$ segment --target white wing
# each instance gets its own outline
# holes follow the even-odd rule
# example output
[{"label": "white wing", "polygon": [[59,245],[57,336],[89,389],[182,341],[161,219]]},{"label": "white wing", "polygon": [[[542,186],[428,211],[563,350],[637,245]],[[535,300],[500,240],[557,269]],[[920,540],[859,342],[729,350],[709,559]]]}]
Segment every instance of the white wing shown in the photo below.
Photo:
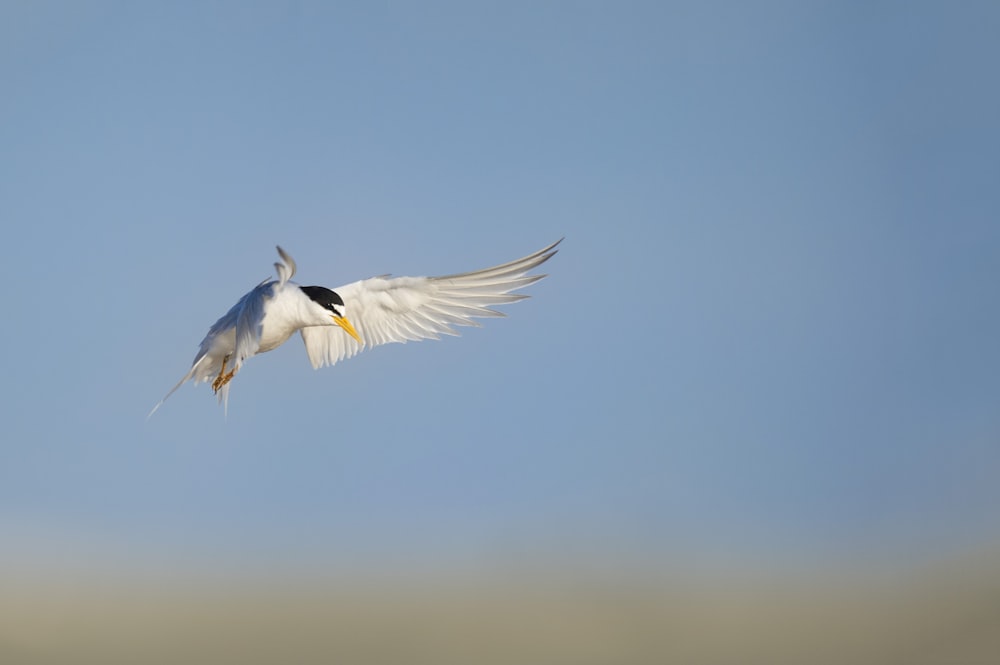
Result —
[{"label": "white wing", "polygon": [[272,297],[277,287],[275,282],[269,282],[256,287],[242,298],[235,324],[235,344],[232,356],[230,360],[230,366],[238,370],[246,360],[256,354],[260,346],[261,330],[263,321],[265,301]]},{"label": "white wing", "polygon": [[296,271],[296,264],[292,257],[284,250],[279,246],[276,247],[282,262],[275,262],[274,264],[280,285],[283,286],[293,277]]},{"label": "white wing", "polygon": [[[265,302],[276,295],[296,273],[296,264],[293,258],[279,246],[275,247],[282,261],[273,263],[278,277],[277,282],[265,280],[242,298],[234,309],[237,313],[234,320],[225,321],[225,325],[230,326],[235,325],[235,345],[230,365],[237,371],[246,360],[256,354],[260,347],[261,331],[263,322]],[[223,317],[215,326],[222,324],[227,317]],[[232,317],[232,312],[226,316]]]},{"label": "white wing", "polygon": [[333,290],[345,300],[346,315],[364,341],[364,345],[359,344],[337,326],[318,326],[302,328],[300,332],[313,367],[318,368],[352,357],[364,349],[388,343],[438,338],[441,334],[458,335],[452,326],[479,326],[473,318],[502,317],[503,313],[489,308],[493,305],[512,303],[530,296],[510,293],[540,280],[547,275],[526,275],[528,271],[543,263],[556,253],[561,240],[526,257],[498,266],[478,271],[437,277],[377,277],[356,282]]}]

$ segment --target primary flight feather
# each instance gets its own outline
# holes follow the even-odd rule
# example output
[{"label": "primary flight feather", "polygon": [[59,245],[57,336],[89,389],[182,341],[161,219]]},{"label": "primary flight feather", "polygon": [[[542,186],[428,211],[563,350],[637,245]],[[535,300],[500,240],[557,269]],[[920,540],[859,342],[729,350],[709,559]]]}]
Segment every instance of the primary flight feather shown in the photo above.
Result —
[{"label": "primary flight feather", "polygon": [[491,306],[515,302],[530,297],[512,292],[544,278],[544,274],[526,274],[553,256],[561,240],[523,258],[483,270],[436,277],[400,277],[380,276],[354,282],[334,289],[318,286],[301,286],[291,280],[297,270],[294,259],[279,246],[277,250],[281,261],[274,263],[278,279],[264,281],[245,295],[208,330],[189,371],[149,413],[154,413],[170,395],[190,379],[196,383],[211,381],[220,402],[227,408],[230,382],[249,357],[275,349],[299,331],[314,369],[352,357],[363,350],[387,343],[439,338],[441,334],[458,335],[452,326],[479,326],[474,319],[505,316]]}]

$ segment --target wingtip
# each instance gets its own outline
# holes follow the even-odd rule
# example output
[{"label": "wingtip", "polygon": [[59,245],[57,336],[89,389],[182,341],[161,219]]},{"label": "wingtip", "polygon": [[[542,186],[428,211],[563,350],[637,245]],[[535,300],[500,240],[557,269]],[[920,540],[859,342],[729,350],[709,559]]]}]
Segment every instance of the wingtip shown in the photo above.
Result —
[{"label": "wingtip", "polygon": [[558,246],[565,240],[564,236],[553,243],[536,252],[531,258],[544,257],[541,262],[546,261],[559,252]]},{"label": "wingtip", "polygon": [[289,253],[284,250],[280,245],[276,245],[276,249],[281,259],[282,263],[276,262],[274,265],[279,279],[283,284],[293,277],[297,271],[297,267],[296,263]]}]

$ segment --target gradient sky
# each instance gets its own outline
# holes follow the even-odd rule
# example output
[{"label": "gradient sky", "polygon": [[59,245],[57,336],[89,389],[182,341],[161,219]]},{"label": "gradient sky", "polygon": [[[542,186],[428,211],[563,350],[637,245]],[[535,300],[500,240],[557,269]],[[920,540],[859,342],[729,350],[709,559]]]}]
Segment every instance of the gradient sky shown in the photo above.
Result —
[{"label": "gradient sky", "polygon": [[[1000,8],[996,3],[744,2],[237,3],[15,2],[0,6],[0,201],[8,284],[0,343],[3,364],[0,522],[6,561],[192,564],[205,562],[417,565],[531,558],[798,562],[931,557],[996,541],[1000,533],[1000,92]],[[376,274],[441,274],[485,267],[529,253],[565,235],[566,241],[527,301],[506,307],[509,317],[439,342],[389,346],[314,372],[298,339],[251,361],[233,384],[228,421],[206,386],[185,386],[147,423],[146,413],[187,369],[208,326],[271,270],[278,242],[296,257],[299,282],[334,286]]]}]

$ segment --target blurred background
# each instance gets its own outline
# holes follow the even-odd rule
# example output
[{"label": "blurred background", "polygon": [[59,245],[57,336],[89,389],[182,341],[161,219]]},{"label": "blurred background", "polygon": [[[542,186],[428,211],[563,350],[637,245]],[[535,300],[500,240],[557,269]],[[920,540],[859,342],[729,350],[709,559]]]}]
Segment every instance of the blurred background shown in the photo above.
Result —
[{"label": "blurred background", "polygon": [[[0,203],[7,273],[1,341],[3,438],[0,444],[0,662],[425,662],[440,663],[998,662],[1000,627],[1000,168],[999,7],[990,2],[605,2],[157,3],[40,1],[0,5]],[[566,236],[527,300],[456,339],[385,347],[314,373],[298,339],[251,361],[233,384],[228,419],[206,386],[184,386],[147,422],[146,413],[186,371],[208,326],[271,270],[278,242],[296,257],[300,283],[334,286],[377,274],[432,275],[482,268],[522,256]]]}]

